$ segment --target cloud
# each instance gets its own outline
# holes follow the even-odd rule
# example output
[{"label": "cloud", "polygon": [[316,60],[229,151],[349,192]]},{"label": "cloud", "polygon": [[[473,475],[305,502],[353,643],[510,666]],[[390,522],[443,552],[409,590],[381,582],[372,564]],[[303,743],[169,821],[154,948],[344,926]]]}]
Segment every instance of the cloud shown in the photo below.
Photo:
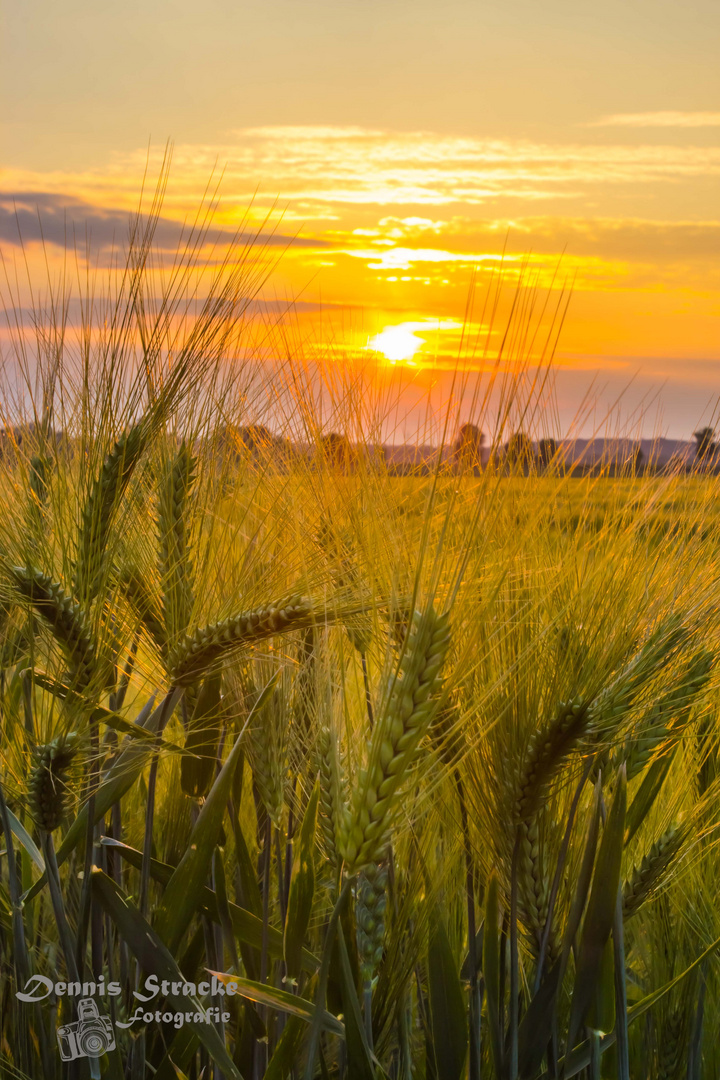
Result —
[{"label": "cloud", "polygon": [[[519,205],[548,201],[575,202],[630,195],[645,201],[651,184],[654,198],[659,198],[658,184],[670,194],[683,184],[714,182],[720,174],[720,147],[586,142],[558,142],[443,135],[428,131],[398,132],[356,128],[300,127],[242,129],[223,145],[186,144],[175,146],[170,184],[162,212],[175,220],[195,206],[209,179],[222,161],[222,204],[240,217],[251,203],[253,216],[269,212],[287,222],[327,221],[335,215],[369,213],[379,208],[399,218],[418,217],[432,221],[445,214],[509,200]],[[161,162],[144,151],[113,157],[106,167],[89,174],[38,174],[5,170],[5,184],[42,191],[70,192],[88,204],[134,205],[143,172],[157,173]],[[717,114],[647,114],[697,117]]]},{"label": "cloud", "polygon": [[[0,191],[0,243],[16,245],[40,242],[65,248],[77,248],[80,252],[88,245],[95,251],[111,248],[123,248],[129,239],[132,214],[112,206],[104,208],[62,193],[22,190]],[[190,229],[181,222],[162,215],[158,220],[154,236],[156,249],[173,251],[188,238]],[[205,242],[209,246],[230,244],[242,247],[256,238],[250,231],[237,232],[229,226],[214,226],[207,231]],[[293,246],[323,248],[327,245],[324,241],[286,235],[269,231],[258,236],[259,244],[277,247]]]},{"label": "cloud", "polygon": [[682,278],[687,288],[717,288],[720,284],[720,269],[716,267],[720,238],[720,220],[671,222],[626,218],[578,218],[550,215],[483,221],[470,217],[450,219],[447,229],[432,233],[422,227],[399,230],[396,218],[382,218],[374,230],[333,231],[334,255],[365,262],[367,269],[390,273],[415,271],[425,277],[464,275],[469,269],[502,265],[506,276],[533,269],[577,275],[578,284],[614,281],[618,287],[628,287],[629,276],[646,283],[672,280],[676,286]]},{"label": "cloud", "polygon": [[583,126],[592,127],[671,128],[691,128],[720,127],[720,112],[701,111],[693,112],[669,111],[658,111],[643,113],[625,113],[608,115]]},{"label": "cloud", "polygon": [[[446,264],[459,263],[472,266],[487,262],[496,263],[500,261],[501,256],[497,254],[451,251],[435,248],[423,248],[393,247],[392,248],[375,250],[369,249],[348,250],[344,253],[353,257],[368,260],[368,268],[384,270],[406,270],[417,264]],[[516,257],[510,256],[510,261]]]},{"label": "cloud", "polygon": [[[690,261],[715,262],[720,245],[720,220],[682,221],[669,221],[634,218],[578,218],[554,216],[548,217],[535,216],[517,219],[507,224],[509,241],[513,249],[530,247],[535,252],[553,253],[564,249],[572,256],[581,254],[639,262],[648,261],[659,264]],[[468,239],[481,238],[485,244],[491,244],[494,233],[497,241],[498,226],[486,226],[481,230],[470,232],[472,226],[470,222],[463,233]]]},{"label": "cloud", "polygon": [[598,186],[643,185],[720,175],[720,149],[700,147],[556,144],[525,141],[442,136],[426,132],[402,133],[301,128],[242,133],[242,156],[230,145],[220,154],[227,162],[225,176],[232,187],[251,184],[279,192],[290,203],[378,206],[450,207],[463,205],[474,206],[499,198],[528,202],[551,199],[577,199]]}]

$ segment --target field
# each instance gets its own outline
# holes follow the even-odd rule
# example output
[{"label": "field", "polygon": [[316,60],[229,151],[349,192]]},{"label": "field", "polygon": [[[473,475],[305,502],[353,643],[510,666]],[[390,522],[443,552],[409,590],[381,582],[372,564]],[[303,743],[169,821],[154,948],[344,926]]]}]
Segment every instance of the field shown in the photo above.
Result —
[{"label": "field", "polygon": [[[53,306],[39,322],[32,360],[16,327],[13,364],[5,366],[6,431],[0,468],[0,597],[2,601],[0,942],[2,950],[1,1074],[10,1077],[304,1078],[479,1080],[577,1076],[698,1080],[720,1073],[718,973],[718,614],[716,478],[685,475],[620,479],[489,469],[476,476],[460,460],[424,478],[393,478],[357,441],[328,443],[315,409],[316,386],[290,366],[260,380],[252,363],[230,365],[247,280],[226,267],[201,312],[177,311],[193,269],[175,270],[153,307],[142,285],[149,273],[140,236],[117,291],[84,320],[73,344]],[[363,414],[352,380],[336,397],[335,419]],[[288,458],[258,432],[273,429],[304,448]],[[79,999],[99,1008],[89,1021]]]}]

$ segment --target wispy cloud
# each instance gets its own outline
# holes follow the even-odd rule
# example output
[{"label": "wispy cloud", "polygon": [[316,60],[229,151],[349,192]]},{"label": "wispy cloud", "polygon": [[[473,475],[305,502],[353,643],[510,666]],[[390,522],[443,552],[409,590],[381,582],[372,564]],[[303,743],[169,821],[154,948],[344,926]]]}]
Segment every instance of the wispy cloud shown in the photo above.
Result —
[{"label": "wispy cloud", "polygon": [[720,112],[702,111],[691,112],[673,111],[658,111],[654,112],[611,114],[584,125],[590,127],[668,128],[697,128],[720,127]]},{"label": "wispy cloud", "polygon": [[[241,213],[253,199],[258,210],[280,204],[288,221],[332,220],[334,215],[384,208],[413,209],[423,217],[457,208],[493,205],[499,200],[538,205],[551,200],[574,203],[625,187],[638,194],[650,184],[676,188],[677,184],[720,176],[720,147],[662,145],[656,143],[621,145],[577,141],[570,143],[446,136],[424,131],[401,133],[362,128],[297,127],[239,129],[225,145],[182,144],[174,148],[171,193],[165,203],[166,211],[180,214],[193,205],[220,161],[223,165],[223,205],[234,204]],[[93,204],[100,198],[107,203],[110,190],[131,206],[148,163],[145,150],[114,158],[103,171],[90,174],[54,174],[40,178],[6,170],[5,184],[73,192]]]},{"label": "wispy cloud", "polygon": [[[90,246],[94,250],[122,246],[129,237],[130,216],[128,212],[111,204],[100,207],[60,192],[18,190],[10,191],[0,189],[0,242],[16,245],[38,242],[69,248]],[[188,229],[180,222],[164,215],[158,221],[154,236],[158,250],[174,250],[187,237]],[[231,226],[214,226],[206,232],[205,241],[208,246],[222,246],[231,242],[240,246],[253,240],[256,234],[234,230]],[[320,248],[325,246],[323,241],[285,235],[278,232],[268,231],[258,239],[265,246],[293,246]]]},{"label": "wispy cloud", "polygon": [[[563,341],[576,353],[610,354],[619,347],[642,360],[653,350],[674,357],[714,355],[720,278],[716,257],[720,235],[716,194],[720,165],[720,145],[703,146],[701,137],[680,139],[669,127],[708,128],[715,113],[626,114],[595,121],[596,131],[575,131],[574,141],[450,136],[427,131],[397,132],[355,127],[252,127],[228,134],[224,145],[184,144],[175,146],[169,184],[156,237],[160,248],[171,251],[197,207],[210,176],[223,172],[213,238],[223,247],[240,231],[242,240],[258,228],[289,249],[262,294],[271,315],[285,310],[284,296],[302,297],[294,312],[308,334],[322,306],[322,325],[333,350],[358,332],[361,348],[369,336],[399,325],[421,337],[433,319],[433,341],[418,354],[454,357],[458,353],[449,322],[465,310],[470,282],[504,280],[511,292],[520,279],[531,287],[561,289],[571,282],[575,295]],[[27,244],[43,238],[57,250],[76,234],[84,245],[86,227],[96,248],[124,242],[143,174],[157,175],[160,160],[138,153],[118,154],[85,173],[3,170],[0,197],[0,247],[17,243],[18,225]]]},{"label": "wispy cloud", "polygon": [[[388,270],[406,270],[418,264],[447,264],[458,263],[471,267],[487,263],[499,263],[503,257],[496,253],[476,253],[460,251],[451,251],[435,248],[393,247],[384,249],[374,250],[359,249],[343,252],[353,257],[368,260],[369,269]],[[506,256],[506,261],[513,261],[516,256]]]}]

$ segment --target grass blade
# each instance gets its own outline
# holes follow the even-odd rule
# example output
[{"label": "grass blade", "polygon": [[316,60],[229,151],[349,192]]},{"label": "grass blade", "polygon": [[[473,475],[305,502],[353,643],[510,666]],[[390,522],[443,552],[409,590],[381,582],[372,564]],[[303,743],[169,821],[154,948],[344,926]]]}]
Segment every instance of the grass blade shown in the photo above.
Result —
[{"label": "grass blade", "polygon": [[[679,984],[720,947],[720,938],[718,938],[680,974],[655,991],[647,995],[628,1010],[627,1017],[628,1027],[652,1008],[675,987]],[[591,1060],[590,1042],[586,1042],[576,1048],[567,1056],[561,1074],[565,1080],[569,1080],[587,1068]],[[600,1039],[600,1054],[616,1043],[616,1032],[614,1031]],[[551,1080],[549,1073],[544,1073],[539,1080]]]},{"label": "grass blade", "polygon": [[[218,972],[208,969],[210,973],[227,986],[234,985],[237,994],[254,1002],[297,1017],[308,1023],[313,1019],[315,1008],[313,1003],[290,992],[277,989],[269,985],[245,979],[236,975]],[[323,1029],[341,1037],[345,1036],[345,1028],[342,1022],[325,1010],[321,1019]]]},{"label": "grass blade", "polygon": [[612,928],[620,879],[621,860],[623,851],[626,804],[626,789],[625,770],[623,765],[619,773],[616,791],[600,843],[578,956],[568,1035],[568,1046],[573,1046],[592,1000],[600,975],[604,950]]},{"label": "grass blade", "polygon": [[244,733],[254,714],[269,694],[278,676],[269,682],[248,716],[223,767],[216,779],[193,828],[187,849],[166,887],[161,904],[156,913],[154,924],[158,934],[172,952],[176,949],[193,915],[200,904],[226,807],[230,797],[235,769],[241,756]]},{"label": "grass blade", "polygon": [[[228,909],[234,933],[239,940],[259,949],[262,943],[263,927],[262,919],[244,908],[235,904],[228,900]],[[117,851],[129,864],[139,870],[142,865],[142,852],[112,838],[104,837],[100,843]],[[151,877],[161,884],[166,885],[177,868],[155,859],[150,859],[149,866]],[[220,924],[220,918],[216,893],[206,885],[202,894],[201,905],[213,921]],[[283,935],[276,927],[268,926],[268,950],[270,955],[277,959],[283,957]],[[311,973],[317,971],[320,962],[308,949],[302,948],[302,965],[304,970]]]},{"label": "grass blade", "polygon": [[[93,813],[94,822],[101,820],[114,804],[119,802],[137,780],[155,749],[155,740],[140,741],[128,738],[94,794]],[[59,867],[74,849],[86,836],[90,804],[86,804],[75,818],[56,853],[57,863]],[[142,710],[150,715],[143,719],[142,726],[148,731],[157,734],[161,731],[179,700],[182,692],[176,689],[169,692],[158,707],[150,713],[152,701]],[[27,903],[36,896],[46,884],[47,878],[45,874],[25,895],[24,899]]]},{"label": "grass blade", "polygon": [[483,950],[483,970],[488,1009],[488,1020],[490,1031],[492,1056],[496,1075],[501,1077],[503,1066],[503,1047],[504,1043],[500,1023],[500,974],[498,926],[499,918],[498,888],[497,877],[493,872],[488,885],[485,912]]},{"label": "grass blade", "polygon": [[296,1016],[290,1016],[264,1074],[263,1080],[285,1080],[299,1061],[301,1044],[306,1033],[306,1028],[302,1020]]},{"label": "grass blade", "polygon": [[[102,870],[94,868],[92,874],[93,893],[110,916],[146,974],[153,974],[161,981],[184,984],[185,980],[174,958],[157,934],[132,903]],[[210,1023],[197,1022],[193,1019],[187,1022],[207,1050],[213,1060],[230,1080],[243,1080],[228,1053],[215,1027]],[[176,996],[170,993],[167,998],[179,1011],[186,1013],[190,1004],[194,1013],[204,1011],[202,1002],[195,996],[180,994]]]},{"label": "grass blade", "polygon": [[297,980],[300,973],[303,944],[311,916],[315,885],[314,851],[319,793],[319,785],[316,783],[305,811],[298,841],[295,848],[291,878],[284,938],[284,949],[287,980]]},{"label": "grass blade", "polygon": [[431,920],[428,951],[428,984],[432,1041],[432,1055],[437,1075],[444,1080],[459,1080],[463,1073],[468,1047],[467,1012],[453,953],[441,913],[436,911],[435,917]]},{"label": "grass blade", "polygon": [[372,1056],[365,1032],[354,981],[341,921],[338,925],[338,938],[343,1005],[345,1022],[348,1063],[348,1080],[375,1080],[375,1075]]},{"label": "grass blade", "polygon": [[8,807],[6,813],[10,829],[35,864],[44,874],[45,870],[45,864],[42,855],[29,834],[22,824]]}]

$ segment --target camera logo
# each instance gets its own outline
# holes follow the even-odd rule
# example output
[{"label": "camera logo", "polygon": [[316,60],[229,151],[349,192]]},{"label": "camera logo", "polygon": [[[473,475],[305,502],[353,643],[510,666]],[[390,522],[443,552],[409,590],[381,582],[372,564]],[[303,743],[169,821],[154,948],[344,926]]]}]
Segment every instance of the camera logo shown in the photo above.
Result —
[{"label": "camera logo", "polygon": [[62,1061],[69,1061],[84,1057],[97,1057],[106,1052],[115,1049],[115,1037],[111,1021],[108,1017],[99,1015],[97,1004],[90,998],[83,998],[78,1003],[78,1021],[61,1027],[56,1031]]}]

